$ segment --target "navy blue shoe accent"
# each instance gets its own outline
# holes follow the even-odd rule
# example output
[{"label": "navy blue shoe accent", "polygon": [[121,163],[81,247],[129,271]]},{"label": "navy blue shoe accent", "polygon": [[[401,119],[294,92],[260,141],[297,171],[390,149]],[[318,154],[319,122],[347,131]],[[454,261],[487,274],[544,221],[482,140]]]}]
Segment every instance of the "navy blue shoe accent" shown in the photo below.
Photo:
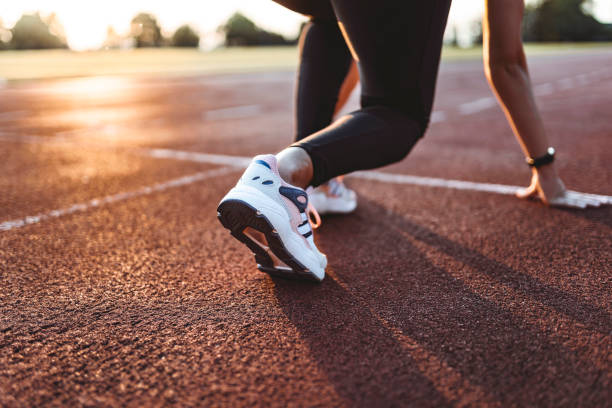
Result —
[{"label": "navy blue shoe accent", "polygon": [[308,222],[308,220],[305,221],[298,225],[298,227],[301,227],[307,224]]},{"label": "navy blue shoe accent", "polygon": [[271,169],[270,165],[266,162],[262,160],[257,160],[254,162],[262,165],[268,168],[269,169]]},{"label": "navy blue shoe accent", "polygon": [[260,176],[255,176],[257,177],[253,177],[252,180],[256,180],[260,178]]},{"label": "navy blue shoe accent", "polygon": [[271,180],[265,180],[267,181],[263,181],[262,184],[265,185],[269,185],[275,183]]},{"label": "navy blue shoe accent", "polygon": [[310,231],[304,234],[302,235],[306,238],[307,238],[312,235],[312,231]]},{"label": "navy blue shoe accent", "polygon": [[[308,199],[307,195],[305,191],[299,189],[282,186],[279,189],[280,194],[288,199],[298,208],[301,213],[305,212],[307,205]],[[303,202],[298,200],[299,196],[304,198]]]}]

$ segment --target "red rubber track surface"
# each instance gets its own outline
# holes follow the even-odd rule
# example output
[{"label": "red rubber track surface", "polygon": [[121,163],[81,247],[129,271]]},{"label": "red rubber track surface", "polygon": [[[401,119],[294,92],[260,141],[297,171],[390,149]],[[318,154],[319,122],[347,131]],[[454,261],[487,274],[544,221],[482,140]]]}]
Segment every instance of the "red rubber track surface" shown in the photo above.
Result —
[{"label": "red rubber track surface", "polygon": [[[293,73],[277,73],[180,78],[98,78],[6,85],[0,92],[0,223],[63,209],[95,199],[136,191],[141,193],[55,217],[43,218],[0,233],[0,406],[185,406],[532,406],[604,407],[610,405],[612,334],[612,207],[583,210],[550,209],[506,195],[348,179],[359,195],[358,211],[349,216],[326,217],[315,238],[330,260],[326,278],[320,285],[272,278],[257,271],[251,254],[216,221],[216,205],[241,172],[208,173],[222,165],[149,157],[143,149],[156,148],[241,156],[277,151],[292,140]],[[498,106],[463,116],[460,105],[491,96],[478,61],[443,63],[435,108],[446,116],[434,125],[406,160],[382,170],[391,173],[514,185],[528,184],[530,172]],[[554,84],[554,92],[542,92],[537,100],[556,149],[560,175],[571,189],[612,196],[612,76],[600,73],[612,65],[612,53],[605,51],[530,58],[534,85]],[[194,174],[204,174],[200,180],[151,190],[141,189]]]}]

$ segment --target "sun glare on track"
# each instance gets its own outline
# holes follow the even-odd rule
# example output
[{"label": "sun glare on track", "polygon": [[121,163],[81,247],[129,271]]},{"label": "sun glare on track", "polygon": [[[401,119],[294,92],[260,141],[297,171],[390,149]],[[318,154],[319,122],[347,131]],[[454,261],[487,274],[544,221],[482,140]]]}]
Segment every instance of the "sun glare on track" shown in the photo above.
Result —
[{"label": "sun glare on track", "polygon": [[89,78],[80,78],[66,81],[62,81],[43,86],[43,90],[49,93],[56,94],[59,96],[68,95],[79,98],[100,99],[112,98],[125,93],[128,88],[128,81],[126,78],[114,77],[93,77]]}]

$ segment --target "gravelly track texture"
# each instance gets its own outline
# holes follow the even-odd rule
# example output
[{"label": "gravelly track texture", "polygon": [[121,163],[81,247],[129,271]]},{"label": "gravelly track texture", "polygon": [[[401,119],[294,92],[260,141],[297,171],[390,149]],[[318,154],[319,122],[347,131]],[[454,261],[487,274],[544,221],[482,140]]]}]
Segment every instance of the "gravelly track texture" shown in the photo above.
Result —
[{"label": "gravelly track texture", "polygon": [[[238,170],[0,232],[0,406],[402,406],[439,407],[444,406],[609,407],[612,372],[612,207],[581,211],[554,209],[496,194],[349,180],[361,199],[357,211],[349,216],[327,217],[316,235],[318,246],[329,258],[326,280],[319,284],[273,278],[256,270],[251,253],[216,221],[216,206],[240,174]],[[0,90],[0,222],[49,211],[109,195],[128,192],[216,168],[216,165],[147,157],[140,149],[154,147],[243,156],[274,151],[291,141],[292,74],[282,73],[174,79],[108,80],[100,94],[77,92],[88,83],[77,80],[13,85]],[[477,62],[460,62],[443,65],[435,109],[446,112],[446,120],[433,126],[408,159],[383,171],[492,183],[525,184],[529,178],[520,153],[498,107],[467,116],[457,113],[457,105],[490,95]],[[542,112],[559,154],[559,169],[569,188],[612,196],[611,122],[612,80],[603,78],[538,97]],[[601,51],[594,54],[533,58],[531,67],[536,85],[611,65],[612,53]],[[225,118],[214,110],[246,105],[257,106]]]}]

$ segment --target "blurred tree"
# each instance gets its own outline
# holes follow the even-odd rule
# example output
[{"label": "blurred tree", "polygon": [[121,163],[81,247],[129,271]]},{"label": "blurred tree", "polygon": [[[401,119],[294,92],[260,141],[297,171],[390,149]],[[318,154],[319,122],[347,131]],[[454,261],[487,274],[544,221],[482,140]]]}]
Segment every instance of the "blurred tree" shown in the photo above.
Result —
[{"label": "blurred tree", "polygon": [[280,34],[269,32],[258,27],[255,23],[239,12],[235,12],[228,20],[225,24],[219,27],[219,31],[225,34],[225,46],[245,46],[268,45],[281,45],[294,44],[296,41],[288,41]]},{"label": "blurred tree", "polygon": [[4,50],[8,48],[8,43],[11,39],[12,35],[10,31],[4,28],[3,23],[1,18],[0,21],[0,50]]},{"label": "blurred tree", "polygon": [[57,17],[56,13],[52,13],[47,16],[43,20],[49,28],[49,32],[59,38],[65,43],[66,41],[66,36],[64,28]]},{"label": "blurred tree", "polygon": [[108,26],[107,28],[107,32],[105,40],[103,44],[103,48],[106,49],[117,49],[121,48],[122,40],[121,35],[120,37],[112,26]]},{"label": "blurred tree", "polygon": [[189,25],[183,25],[177,29],[172,37],[171,44],[175,47],[192,47],[196,48],[199,46],[200,38],[196,31],[192,29]]},{"label": "blurred tree", "polygon": [[471,24],[471,29],[472,43],[475,45],[479,45],[479,46],[483,44],[483,29],[482,20],[480,19]]},{"label": "blurred tree", "polygon": [[161,29],[156,19],[153,15],[146,13],[140,13],[131,20],[131,35],[135,41],[135,45],[137,48],[146,47],[160,47],[163,43],[163,38],[161,33]]},{"label": "blurred tree", "polygon": [[459,47],[459,37],[458,30],[456,24],[453,24],[451,28],[450,29],[452,34],[449,41],[448,40],[448,45],[452,46],[453,47]]},{"label": "blurred tree", "polygon": [[605,25],[596,20],[593,16],[585,11],[590,2],[589,0],[544,0],[535,5],[527,6],[523,23],[523,37],[525,41],[599,41],[612,40],[612,31]]},{"label": "blurred tree", "polygon": [[[62,29],[53,14],[47,21],[43,21],[38,13],[29,15],[23,14],[11,31],[12,37],[9,43],[10,48],[19,50],[28,49],[41,49],[68,48],[65,39],[61,37]],[[54,30],[52,31],[48,22],[52,22]]]}]

